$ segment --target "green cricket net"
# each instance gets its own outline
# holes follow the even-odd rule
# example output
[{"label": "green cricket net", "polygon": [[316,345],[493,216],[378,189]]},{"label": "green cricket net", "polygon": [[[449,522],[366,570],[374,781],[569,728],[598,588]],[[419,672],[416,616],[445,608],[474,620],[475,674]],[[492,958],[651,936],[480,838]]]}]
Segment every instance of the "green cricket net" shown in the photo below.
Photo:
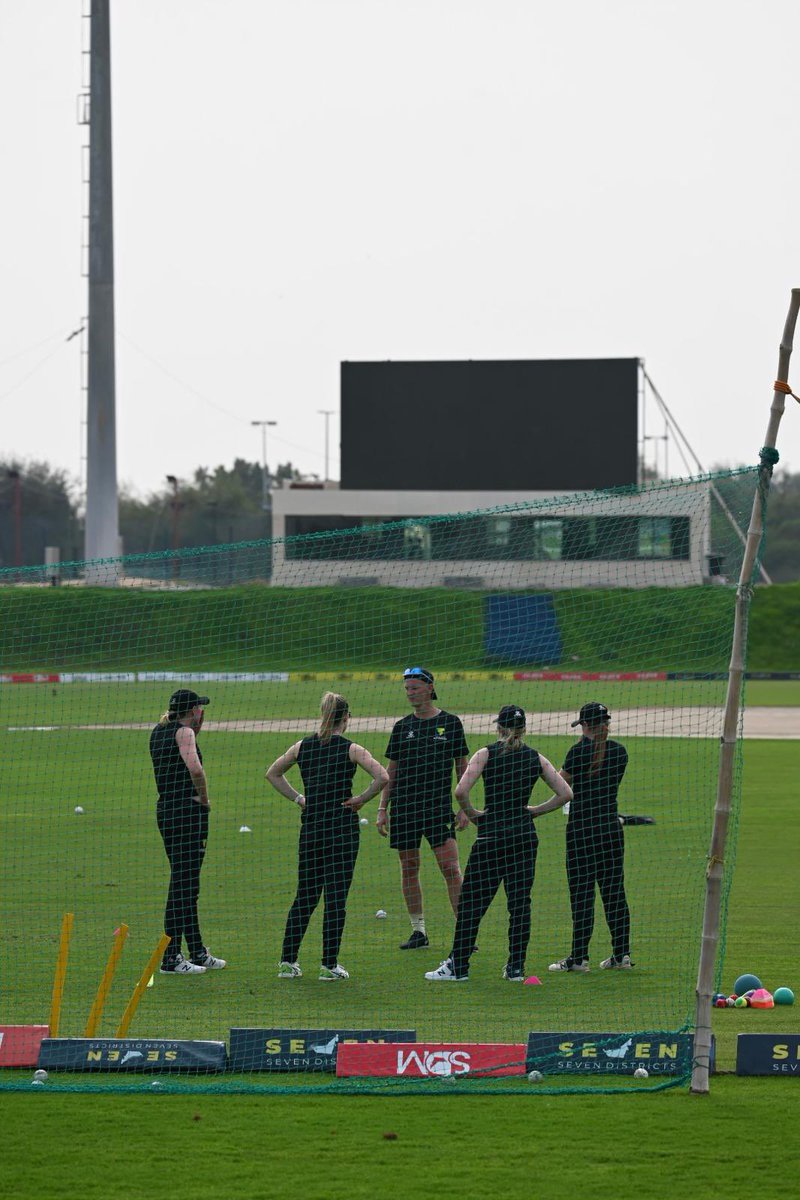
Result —
[{"label": "green cricket net", "polygon": [[[650,1087],[685,1078],[692,1064],[678,1035],[690,1035],[735,591],[757,471],[743,471],[611,492],[573,495],[479,512],[381,523],[324,515],[325,532],[88,564],[0,572],[2,921],[0,1025],[56,1025],[59,1038],[100,1038],[85,1070],[50,1076],[60,1087],[283,1088],[531,1088],[526,1073],[540,1068],[545,1088],[630,1086],[632,1060],[650,1063]],[[454,946],[453,881],[423,835],[418,858],[422,905],[425,946],[401,951],[414,929],[401,885],[401,856],[376,829],[377,798],[352,817],[346,839],[324,831],[307,845],[301,870],[326,884],[299,946],[289,954],[303,976],[279,978],[287,917],[298,888],[300,808],[265,781],[265,768],[319,727],[320,698],[328,691],[345,697],[351,714],[345,735],[385,766],[394,723],[412,716],[402,674],[415,665],[435,674],[436,706],[460,721],[469,757],[497,740],[496,715],[507,704],[527,713],[526,742],[560,769],[582,732],[573,726],[584,703],[598,702],[611,712],[610,738],[628,753],[616,801],[631,935],[608,929],[591,835],[573,845],[571,871],[584,879],[581,921],[594,898],[594,933],[584,940],[589,971],[548,969],[572,955],[574,932],[565,858],[568,819],[560,808],[539,818],[529,945],[518,925],[511,964],[505,882],[514,876],[512,837],[463,982],[427,980]],[[156,818],[156,790],[147,739],[179,688],[209,697],[200,745],[212,808],[197,910],[204,946],[228,967],[187,975],[158,971],[170,869]],[[405,1039],[404,1070],[388,1079],[331,1074],[343,1046],[360,1034],[377,1042]],[[154,1049],[148,1040],[223,1042],[231,1055],[226,1073],[171,1073],[178,1050]],[[334,917],[351,878],[338,960],[350,979],[321,979],[326,895]],[[464,1069],[457,1045],[492,1045],[516,1075]],[[435,806],[422,772],[406,790],[406,810],[424,825]],[[434,753],[459,761],[456,727],[437,717]],[[475,851],[475,823],[454,837],[462,871]],[[524,922],[526,881],[515,877],[515,914]],[[284,775],[293,793],[308,790],[295,764]],[[366,790],[371,777],[358,766],[352,791]],[[547,801],[552,790],[539,780],[530,803]],[[615,951],[636,965],[601,968]],[[475,809],[483,806],[483,776],[469,795]],[[530,853],[530,837],[517,825],[521,858]],[[5,1072],[0,1087],[21,1086],[22,1074]],[[322,796],[329,781],[317,774],[310,787]],[[508,965],[530,982],[503,979]]]}]

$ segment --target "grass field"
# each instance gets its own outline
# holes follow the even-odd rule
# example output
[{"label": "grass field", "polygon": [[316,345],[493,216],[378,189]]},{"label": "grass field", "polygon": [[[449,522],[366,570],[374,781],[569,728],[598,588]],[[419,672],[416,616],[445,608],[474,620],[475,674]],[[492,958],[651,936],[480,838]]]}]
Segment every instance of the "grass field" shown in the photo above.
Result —
[{"label": "grass field", "polygon": [[[213,731],[202,734],[214,805],[210,850],[203,874],[202,912],[209,945],[232,962],[228,971],[195,981],[160,977],[144,997],[132,1034],[224,1038],[231,1026],[295,1024],[299,1006],[305,1025],[416,1028],[419,1038],[519,1041],[535,1029],[680,1029],[691,1019],[704,874],[719,751],[715,739],[626,738],[631,761],[620,798],[621,810],[652,814],[658,825],[627,831],[626,876],[633,911],[636,972],[628,976],[597,972],[587,977],[550,977],[540,989],[498,986],[505,955],[505,910],[499,899],[484,920],[467,996],[458,989],[432,989],[421,976],[448,953],[453,922],[431,854],[422,857],[431,950],[411,956],[396,953],[407,927],[395,856],[370,824],[364,830],[341,957],[353,977],[345,990],[320,988],[313,969],[318,964],[320,913],[313,919],[301,956],[309,976],[291,985],[275,978],[283,924],[293,893],[297,811],[264,784],[264,768],[298,734]],[[124,921],[132,931],[111,993],[101,1034],[110,1035],[159,933],[168,871],[153,817],[153,793],[145,730],[164,705],[164,685],[7,686],[2,690],[0,835],[7,849],[0,914],[6,933],[3,963],[6,978],[15,980],[5,997],[5,1021],[45,1021],[62,912],[77,914],[61,1032],[80,1034],[116,927]],[[563,816],[558,812],[538,821],[540,841],[529,970],[539,976],[569,948],[569,911],[563,871]],[[312,716],[322,687],[315,684],[215,684],[209,715],[242,722]],[[607,684],[602,695],[611,704],[720,704],[722,684]],[[491,712],[510,697],[507,682],[450,683],[441,701],[459,712]],[[512,696],[529,709],[577,708],[583,684],[517,684]],[[354,681],[348,688],[356,714],[397,715],[398,684]],[[785,783],[789,807],[795,743],[768,743],[772,778]],[[537,747],[559,764],[572,739],[567,723],[562,737],[537,738]],[[766,699],[788,700],[793,684],[754,684]],[[367,729],[360,739],[382,758],[387,734]],[[599,913],[594,946],[595,962],[606,953],[606,929]],[[469,830],[460,839],[462,864],[474,834]],[[750,755],[764,757],[764,744],[752,744]],[[378,908],[389,912],[385,922],[374,919]],[[722,1039],[722,1062],[733,1048]]]},{"label": "grass field", "polygon": [[[513,1081],[502,1096],[483,1086],[453,1093],[439,1086],[423,1097],[324,1094],[329,1077],[287,1079],[283,1094],[220,1095],[155,1093],[133,1080],[130,1096],[91,1079],[92,1094],[70,1092],[76,1077],[58,1076],[31,1095],[28,1071],[0,1075],[4,1190],[14,1196],[179,1196],[189,1188],[198,1196],[305,1197],[441,1195],[572,1196],[577,1187],[593,1194],[648,1198],[686,1190],[708,1197],[749,1186],[770,1198],[793,1190],[791,1144],[800,1095],[790,1080],[714,1077],[710,1098],[690,1097],[685,1087],[633,1095],[558,1095]],[[209,944],[231,960],[229,970],[194,981],[159,977],[145,995],[132,1034],[224,1036],[230,1024],[415,1026],[420,1036],[516,1039],[530,1028],[672,1028],[690,1019],[718,747],[713,739],[626,738],[632,761],[620,797],[621,810],[649,812],[659,824],[627,832],[627,886],[633,912],[636,970],[626,975],[546,976],[546,962],[566,951],[569,924],[563,870],[563,816],[542,818],[529,969],[544,977],[542,988],[514,988],[502,983],[504,912],[499,900],[484,922],[467,989],[432,991],[420,976],[447,951],[453,922],[428,853],[423,860],[432,949],[409,961],[394,948],[407,931],[394,854],[366,827],[341,957],[354,976],[348,987],[326,992],[313,973],[290,985],[274,978],[283,920],[292,895],[296,812],[263,784],[263,767],[293,738],[285,733],[219,732],[210,727],[202,737],[214,802],[211,850],[204,871],[202,905]],[[77,913],[61,1032],[80,1034],[117,924],[124,919],[132,929],[100,1032],[110,1034],[159,932],[167,873],[153,817],[153,792],[144,730],[75,727],[150,724],[163,709],[165,685],[0,688],[0,835],[4,849],[0,897],[2,1022],[46,1021],[62,911]],[[756,970],[769,986],[798,986],[794,935],[800,916],[794,864],[800,816],[796,803],[797,742],[758,741],[746,745],[737,866],[731,893],[723,984],[727,990],[741,970]],[[323,682],[294,685],[214,685],[210,720],[313,719]],[[459,713],[489,712],[511,697],[532,710],[574,710],[587,685],[509,684],[449,683],[440,702]],[[602,696],[613,709],[719,704],[724,684],[602,685]],[[784,1010],[714,1012],[719,1069],[732,1070],[738,1031],[800,1031],[800,1006]],[[357,715],[397,716],[396,684],[346,682]],[[767,706],[798,703],[794,684],[752,683],[747,701]],[[557,762],[572,740],[567,727],[562,736],[537,743]],[[301,960],[316,967],[320,927],[314,918]],[[381,756],[387,735],[376,730],[360,738]],[[592,957],[605,953],[603,921],[599,916]],[[277,1082],[262,1076],[237,1082],[256,1089]],[[584,1131],[576,1157],[575,1129]]]},{"label": "grass field", "polygon": [[[171,669],[177,664],[189,670],[337,670],[345,661],[352,670],[381,669],[423,659],[443,670],[508,665],[486,656],[485,640],[487,592],[383,588],[273,588],[256,585],[196,590],[0,588],[0,663],[16,670],[118,670]],[[562,665],[567,670],[726,670],[728,663],[734,592],[730,587],[559,589],[551,593],[563,646]],[[749,628],[749,667],[753,670],[800,670],[800,583],[756,587]],[[263,548],[242,547],[256,573]]]}]

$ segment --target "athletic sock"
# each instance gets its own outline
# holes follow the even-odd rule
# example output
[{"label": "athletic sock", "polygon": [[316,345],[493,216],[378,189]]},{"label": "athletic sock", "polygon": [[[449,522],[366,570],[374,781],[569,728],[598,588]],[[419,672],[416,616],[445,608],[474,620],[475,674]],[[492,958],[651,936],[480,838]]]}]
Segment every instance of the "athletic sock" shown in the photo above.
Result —
[{"label": "athletic sock", "polygon": [[426,935],[425,919],[423,914],[417,915],[410,915],[412,930]]}]

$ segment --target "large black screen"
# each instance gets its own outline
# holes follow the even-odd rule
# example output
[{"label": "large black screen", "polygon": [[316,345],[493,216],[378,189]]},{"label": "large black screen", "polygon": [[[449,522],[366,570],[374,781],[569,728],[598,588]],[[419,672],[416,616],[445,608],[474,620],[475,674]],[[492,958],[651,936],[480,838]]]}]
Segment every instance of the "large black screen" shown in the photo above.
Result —
[{"label": "large black screen", "polygon": [[341,488],[358,490],[586,490],[636,483],[637,473],[638,358],[585,360],[342,363],[341,372]]}]

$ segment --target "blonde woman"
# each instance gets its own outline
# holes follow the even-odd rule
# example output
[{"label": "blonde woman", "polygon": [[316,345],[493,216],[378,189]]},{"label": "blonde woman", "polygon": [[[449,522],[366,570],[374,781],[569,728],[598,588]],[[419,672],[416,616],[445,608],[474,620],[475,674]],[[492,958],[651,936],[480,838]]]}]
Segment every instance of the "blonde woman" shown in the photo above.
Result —
[{"label": "blonde woman", "polygon": [[[564,804],[572,798],[572,789],[545,757],[525,744],[526,715],[518,705],[505,705],[496,719],[498,740],[474,754],[456,788],[455,796],[463,812],[477,827],[477,834],[468,861],[461,890],[452,953],[436,970],[425,974],[428,981],[467,981],[469,963],[480,923],[502,883],[506,894],[509,917],[507,961],[501,976],[512,983],[525,980],[525,959],[531,928],[531,898],[538,844],[529,801],[535,782],[542,777]],[[484,783],[484,809],[475,809],[469,799],[471,790],[482,776]]]},{"label": "blonde woman", "polygon": [[[388,779],[387,772],[365,748],[343,736],[351,716],[347,700],[342,696],[328,691],[322,698],[319,731],[295,743],[268,768],[266,778],[281,795],[297,804],[301,811],[297,892],[287,918],[278,978],[298,978],[302,973],[298,960],[300,946],[311,918],[324,892],[325,902],[322,937],[322,963],[319,977],[321,981],[348,980],[349,974],[337,961],[346,918],[346,903],[359,849],[359,809],[382,790]],[[373,777],[366,789],[354,797],[352,783],[358,765]],[[298,792],[284,776],[293,765],[299,766],[304,792]]]}]

